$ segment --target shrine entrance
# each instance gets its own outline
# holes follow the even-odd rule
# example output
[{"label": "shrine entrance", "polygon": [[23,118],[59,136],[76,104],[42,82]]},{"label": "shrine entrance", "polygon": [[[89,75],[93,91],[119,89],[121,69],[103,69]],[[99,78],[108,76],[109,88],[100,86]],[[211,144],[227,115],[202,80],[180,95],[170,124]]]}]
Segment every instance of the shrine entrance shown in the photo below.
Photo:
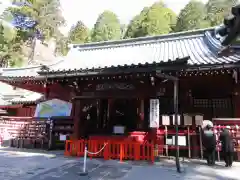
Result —
[{"label": "shrine entrance", "polygon": [[134,131],[137,129],[138,113],[139,109],[138,108],[138,99],[124,99],[113,99],[81,100],[81,112],[79,117],[80,119],[79,129],[83,132],[80,136],[107,134],[113,134],[113,130],[114,126],[121,126],[125,127],[126,132]]},{"label": "shrine entrance", "polygon": [[137,121],[138,115],[137,110],[138,112],[137,104],[137,100],[135,99],[115,99],[117,100],[113,100],[112,109],[110,120],[113,124],[112,123],[112,127],[117,126],[124,126],[127,133],[128,132],[133,131],[137,129]]}]

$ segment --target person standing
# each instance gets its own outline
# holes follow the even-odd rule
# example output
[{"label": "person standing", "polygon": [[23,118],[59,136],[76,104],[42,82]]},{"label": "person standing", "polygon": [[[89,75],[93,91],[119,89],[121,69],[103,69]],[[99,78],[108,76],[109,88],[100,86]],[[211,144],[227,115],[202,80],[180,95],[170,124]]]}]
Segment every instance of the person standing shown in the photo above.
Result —
[{"label": "person standing", "polygon": [[220,140],[222,144],[222,150],[224,158],[225,163],[226,163],[225,167],[231,167],[233,162],[233,154],[234,150],[232,136],[231,138],[230,126],[227,126],[220,134]]},{"label": "person standing", "polygon": [[207,160],[207,164],[210,165],[215,165],[215,158],[216,142],[216,135],[215,135],[211,125],[207,125],[204,131],[203,132],[203,144],[205,148],[206,152]]}]

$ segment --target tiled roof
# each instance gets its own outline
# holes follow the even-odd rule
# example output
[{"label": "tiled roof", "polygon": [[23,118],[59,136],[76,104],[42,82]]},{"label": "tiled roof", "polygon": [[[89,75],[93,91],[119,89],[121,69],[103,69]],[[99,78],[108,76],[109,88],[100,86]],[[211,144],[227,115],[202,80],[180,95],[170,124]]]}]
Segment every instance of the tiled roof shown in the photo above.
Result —
[{"label": "tiled roof", "polygon": [[[36,66],[31,66],[20,68],[4,68],[0,69],[0,78],[4,76],[5,77],[36,77],[38,76],[38,72],[42,70],[40,69],[44,66],[42,65],[38,65]],[[50,69],[53,66],[57,65],[58,63],[62,63],[63,60],[56,60],[56,62],[52,63],[51,65],[47,65]]]},{"label": "tiled roof", "polygon": [[44,96],[42,94],[36,93],[33,92],[33,93],[26,94],[20,97],[19,97],[14,98],[10,100],[8,101],[15,104],[18,103],[36,103],[38,101],[42,100]]},{"label": "tiled roof", "polygon": [[37,101],[42,100],[43,96],[42,94],[37,93],[30,91],[29,91],[22,89],[18,89],[14,90],[13,87],[7,84],[0,82],[0,90],[1,88],[0,97],[0,106],[5,106],[15,104],[19,104],[34,103]]},{"label": "tiled roof", "polygon": [[[183,58],[189,57],[188,65],[200,65],[223,64],[228,64],[238,62],[240,59],[240,51],[236,49],[235,53],[227,56],[221,55],[220,57],[218,53],[223,48],[220,43],[215,37],[214,32],[214,28],[192,31],[149,37],[144,37],[132,39],[85,44],[81,45],[73,45],[65,59],[53,65],[49,66],[50,72],[73,71],[83,69],[99,69],[109,67],[127,66],[132,65],[158,63],[172,61]],[[2,77],[5,76],[35,76],[40,77],[37,72],[42,67],[38,66],[33,68],[7,69],[3,69]]]},{"label": "tiled roof", "polygon": [[56,71],[61,71],[66,70],[99,68],[115,66],[129,65],[133,65],[157,62],[165,62],[179,58],[183,58],[189,56],[190,58],[188,62],[189,65],[212,64],[231,63],[239,61],[240,57],[238,53],[227,57],[223,56],[219,57],[218,53],[223,47],[221,46],[219,41],[212,36],[214,29],[192,31],[158,36],[150,37],[146,37],[126,40],[118,41],[94,43],[79,45],[73,45],[65,60],[57,65],[52,67],[51,70]]}]

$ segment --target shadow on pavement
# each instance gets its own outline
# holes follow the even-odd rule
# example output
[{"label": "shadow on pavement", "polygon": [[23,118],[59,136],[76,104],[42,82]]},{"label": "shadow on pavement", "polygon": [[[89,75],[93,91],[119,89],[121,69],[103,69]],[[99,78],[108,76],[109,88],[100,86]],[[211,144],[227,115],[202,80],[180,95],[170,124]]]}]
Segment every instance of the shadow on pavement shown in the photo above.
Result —
[{"label": "shadow on pavement", "polygon": [[60,150],[52,151],[43,150],[39,149],[28,149],[20,148],[4,147],[0,147],[0,152],[7,152],[11,153],[15,152],[22,153],[32,153],[37,155],[37,154],[41,155],[45,155],[60,156],[64,156],[64,151]]}]

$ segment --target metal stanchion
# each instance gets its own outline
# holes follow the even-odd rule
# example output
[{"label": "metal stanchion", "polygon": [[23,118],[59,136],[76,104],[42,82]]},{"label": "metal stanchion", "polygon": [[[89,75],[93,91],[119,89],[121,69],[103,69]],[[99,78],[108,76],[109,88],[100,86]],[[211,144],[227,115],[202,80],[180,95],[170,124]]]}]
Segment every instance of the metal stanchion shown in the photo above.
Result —
[{"label": "metal stanchion", "polygon": [[87,149],[87,144],[85,147],[84,154],[84,158],[83,169],[81,173],[78,175],[83,176],[87,176],[88,174],[87,170],[85,169],[87,169],[86,166],[87,158],[87,154],[91,154],[94,155],[98,154],[102,151],[103,151],[106,146],[108,143],[105,143],[103,147],[97,152],[89,152]]},{"label": "metal stanchion", "polygon": [[187,130],[188,144],[188,158],[191,158],[191,146],[190,135],[190,131],[189,126],[187,126]]},{"label": "metal stanchion", "polygon": [[169,158],[168,147],[167,141],[168,137],[168,129],[166,125],[165,127],[165,134],[166,146],[165,145],[166,148],[165,149],[167,158],[168,156]]},{"label": "metal stanchion", "polygon": [[203,159],[203,151],[202,138],[202,130],[200,126],[197,128],[199,128],[199,132],[200,144],[200,149],[201,159]]},{"label": "metal stanchion", "polygon": [[84,161],[83,166],[83,170],[80,174],[80,176],[87,176],[88,174],[87,170],[86,172],[86,168],[87,154],[87,146],[85,146],[84,155]]}]

